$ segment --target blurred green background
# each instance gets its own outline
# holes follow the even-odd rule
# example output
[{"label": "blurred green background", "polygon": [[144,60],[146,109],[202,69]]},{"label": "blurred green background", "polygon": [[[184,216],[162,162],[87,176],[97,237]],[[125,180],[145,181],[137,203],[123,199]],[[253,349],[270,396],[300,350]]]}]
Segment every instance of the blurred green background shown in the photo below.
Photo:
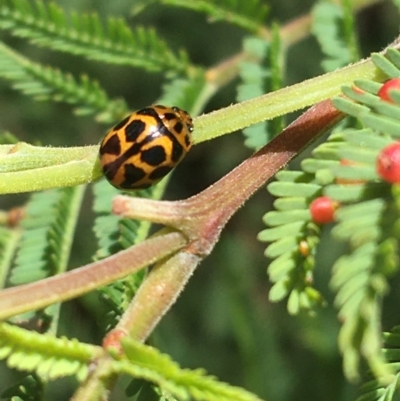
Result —
[{"label": "blurred green background", "polygon": [[[263,255],[265,245],[256,240],[257,235],[264,227],[261,219],[273,201],[263,188],[230,221],[213,253],[203,262],[176,304],[157,329],[153,339],[157,345],[185,367],[203,367],[211,374],[234,385],[242,386],[268,400],[283,401],[298,399],[335,401],[355,400],[358,385],[350,385],[344,380],[336,340],[338,325],[329,287],[330,265],[341,248],[328,235],[320,246],[320,257],[316,274],[316,284],[330,304],[317,316],[288,317],[285,304],[271,304],[268,300],[269,283],[265,272],[268,262]],[[186,48],[194,64],[210,67],[240,51],[245,32],[226,23],[209,23],[203,14],[154,4],[136,18],[130,17],[130,11],[135,2],[127,0],[60,0],[56,2],[67,10],[96,11],[105,17],[111,15],[124,17],[132,25],[153,26],[173,48]],[[78,117],[71,113],[71,106],[62,103],[36,102],[12,89],[8,82],[0,79],[0,130],[10,131],[23,141],[58,146],[97,144],[107,130],[89,117]],[[97,79],[112,97],[124,97],[133,110],[152,103],[159,97],[163,80],[161,74],[151,74],[142,70],[86,61],[81,58],[38,48],[0,31],[0,39],[34,60],[57,67],[77,75],[84,72]],[[196,146],[175,172],[165,197],[169,199],[181,199],[193,195],[214,182],[252,153],[243,146],[243,135],[236,133]],[[390,1],[383,1],[361,12],[357,18],[358,35],[363,56],[382,49],[398,35],[399,15]],[[102,335],[97,323],[97,311],[90,308],[91,303],[75,301],[63,306],[60,334],[76,337],[84,341],[99,343]],[[315,39],[310,37],[288,50],[286,84],[294,83],[321,74],[321,52]],[[97,246],[90,230],[92,218],[90,190],[88,191],[78,228],[70,267],[75,267],[88,262]],[[311,0],[272,0],[264,2],[270,6],[269,20],[282,24],[309,11],[315,2]],[[237,80],[218,93],[207,105],[206,112],[235,103]],[[61,380],[49,387],[47,399],[67,400],[73,391],[74,380]],[[385,309],[384,329],[400,322],[397,316],[398,295],[391,294]],[[0,366],[0,393],[22,375],[8,370],[3,362]],[[21,204],[27,199],[27,195],[0,197],[0,207],[4,209]],[[115,400],[124,399],[123,388],[127,381],[122,379],[113,396]]]}]

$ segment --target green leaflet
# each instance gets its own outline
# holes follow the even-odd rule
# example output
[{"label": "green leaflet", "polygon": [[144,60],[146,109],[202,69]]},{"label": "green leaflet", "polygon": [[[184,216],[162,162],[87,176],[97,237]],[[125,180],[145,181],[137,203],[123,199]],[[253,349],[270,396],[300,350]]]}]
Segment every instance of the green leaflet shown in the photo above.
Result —
[{"label": "green leaflet", "polygon": [[[66,271],[68,264],[73,238],[84,192],[85,186],[77,186],[33,194],[31,199],[27,204],[24,218],[21,224],[23,230],[15,262],[15,266],[11,271],[10,282],[15,285],[28,283]],[[59,307],[54,306],[46,309],[46,322],[43,328],[52,332],[56,332],[59,313]],[[27,319],[30,314],[25,315]]]},{"label": "green leaflet", "polygon": [[[236,99],[240,102],[260,96],[266,92],[266,79],[270,74],[268,68],[265,64],[269,46],[266,41],[256,37],[246,37],[243,42],[243,51],[249,55],[248,60],[240,63],[239,68],[239,74],[241,82],[237,87],[237,94]],[[251,149],[256,150],[262,147],[267,141],[267,123],[265,121],[243,129],[243,133],[245,137],[245,145]]]},{"label": "green leaflet", "polygon": [[388,366],[394,374],[384,380],[372,378],[360,387],[360,395],[356,401],[391,401],[395,396],[397,391],[400,375],[400,331],[400,327],[396,326],[389,332],[383,333],[383,340],[384,344],[382,350],[383,355],[388,362]]},{"label": "green leaflet", "polygon": [[138,242],[136,238],[138,228],[141,224],[145,226],[145,233],[148,229],[150,223],[140,223],[131,219],[122,219],[112,213],[112,199],[122,192],[115,188],[105,180],[101,180],[92,185],[94,194],[94,202],[93,209],[97,215],[95,220],[93,229],[99,244],[98,250],[94,259],[101,259],[126,248]]},{"label": "green leaflet", "polygon": [[[344,357],[343,363],[346,375],[352,379],[358,378],[361,355],[367,359],[370,367],[376,376],[386,377],[391,373],[381,352],[381,300],[388,290],[387,280],[398,268],[398,238],[393,230],[394,224],[393,218],[398,212],[387,184],[377,182],[378,177],[375,171],[375,162],[380,150],[393,140],[386,135],[393,131],[393,127],[396,123],[395,113],[399,110],[396,105],[386,105],[375,96],[377,90],[376,86],[361,82],[362,89],[372,91],[363,93],[353,89],[345,89],[349,97],[361,102],[365,100],[363,107],[367,104],[369,108],[356,113],[367,128],[359,130],[347,130],[343,132],[344,144],[337,151],[339,158],[349,161],[344,165],[332,166],[332,171],[336,178],[349,182],[350,192],[345,194],[339,184],[327,187],[326,193],[334,198],[343,202],[358,202],[352,205],[342,206],[336,213],[338,223],[331,232],[338,240],[348,242],[350,246],[350,253],[339,258],[334,265],[331,286],[337,292],[335,303],[339,310],[339,318],[343,322],[339,337],[339,345]],[[336,105],[352,112],[352,107],[348,108],[349,102],[339,100]],[[397,117],[397,125],[400,125]]]},{"label": "green leaflet", "polygon": [[219,382],[213,377],[205,375],[205,372],[201,369],[191,370],[185,369],[181,369],[178,364],[171,360],[169,356],[162,354],[156,349],[127,338],[122,342],[124,350],[129,360],[114,361],[114,369],[119,372],[124,373],[156,383],[162,389],[170,393],[179,399],[185,400],[191,398],[197,400],[220,401],[261,401],[258,397],[240,388],[231,386],[225,383]]},{"label": "green leaflet", "polygon": [[43,398],[43,394],[44,390],[43,385],[39,378],[35,375],[28,375],[22,380],[11,387],[10,387],[0,395],[3,398],[7,398],[13,401],[41,401]]},{"label": "green leaflet", "polygon": [[12,271],[10,280],[14,284],[22,284],[60,273],[66,270],[75,228],[85,186],[81,186],[37,193],[33,194],[31,199],[26,208],[26,214],[22,223],[23,232],[16,260],[16,265]]},{"label": "green leaflet", "polygon": [[63,9],[54,3],[49,3],[39,0],[35,1],[23,0],[11,0],[0,6],[0,28],[10,30],[12,34],[28,39],[38,45],[86,57],[89,59],[116,64],[138,67],[151,71],[173,70],[181,72],[185,71],[188,65],[188,59],[186,53],[182,51],[175,55],[154,30],[141,27],[131,30],[124,20],[120,18],[109,18],[105,26],[97,13],[86,14],[74,13],[68,16]]},{"label": "green leaflet", "polygon": [[335,303],[339,310],[339,317],[343,323],[339,337],[339,345],[343,355],[345,372],[348,377],[354,379],[358,377],[360,354],[368,360],[371,368],[378,377],[390,374],[380,353],[381,339],[381,328],[380,323],[381,309],[381,300],[388,290],[387,278],[397,269],[397,241],[391,238],[390,224],[384,224],[385,218],[384,211],[385,203],[381,198],[349,206],[343,207],[337,212],[338,225],[333,229],[333,235],[340,240],[347,240],[351,246],[351,252],[338,259],[334,265],[331,286],[337,292]]},{"label": "green leaflet", "polygon": [[21,233],[18,229],[12,229],[0,226],[0,287],[3,288],[12,263],[13,258],[19,242]]},{"label": "green leaflet", "polygon": [[[281,88],[283,79],[282,74],[284,67],[282,63],[283,57],[283,47],[281,42],[279,26],[273,23],[271,31],[271,40],[268,42],[255,36],[246,37],[243,42],[243,50],[246,55],[246,60],[240,63],[239,68],[239,74],[241,81],[237,88],[237,95],[236,97],[239,102],[251,99],[257,96],[261,96],[267,92],[277,90]],[[257,150],[263,146],[269,140],[278,134],[283,128],[283,117],[279,117],[269,122],[264,121],[243,129],[243,133],[245,137],[245,144],[249,149]]]},{"label": "green leaflet", "polygon": [[[271,25],[271,39],[269,45],[268,63],[269,68],[268,72],[269,76],[269,84],[266,92],[270,91],[272,92],[281,89],[284,85],[285,76],[284,76],[286,67],[284,64],[286,48],[284,41],[281,37],[281,30],[279,25],[276,22]],[[267,139],[269,140],[278,135],[285,127],[285,116],[280,116],[275,118],[267,123]]]},{"label": "green leaflet", "polygon": [[60,377],[71,375],[76,375],[79,380],[83,380],[88,372],[88,366],[92,360],[102,352],[100,348],[64,338],[57,338],[49,334],[41,334],[16,327],[5,323],[0,323],[0,359],[7,359],[7,366],[30,372],[35,372],[48,380],[53,380]]},{"label": "green leaflet", "polygon": [[206,81],[204,69],[196,68],[191,71],[190,78],[182,78],[175,75],[167,76],[167,80],[163,87],[161,97],[154,103],[170,105],[176,105],[189,112],[190,115],[195,116],[199,114],[207,100],[212,96],[214,89],[209,87]]},{"label": "green leaflet", "polygon": [[282,196],[273,203],[278,210],[268,212],[263,218],[264,223],[271,227],[259,232],[258,239],[264,242],[270,242],[265,252],[266,256],[272,260],[268,268],[268,274],[270,279],[274,284],[269,293],[269,300],[276,302],[288,297],[288,311],[292,314],[297,314],[302,310],[313,312],[317,306],[323,303],[322,297],[316,290],[312,288],[315,248],[319,241],[319,231],[316,225],[312,223],[308,209],[308,199],[315,197],[320,193],[321,187],[314,182],[312,174],[305,173],[298,171],[281,171],[276,176],[277,181],[268,185],[268,190],[276,196]]},{"label": "green leaflet", "polygon": [[[3,323],[0,326],[0,359],[6,359],[9,366],[30,372],[34,372],[50,381],[59,377],[71,375],[76,375],[80,381],[86,377],[89,365],[95,358],[100,356],[103,352],[101,348],[81,343],[75,340],[69,340],[46,334],[40,334]],[[160,386],[162,390],[170,393],[181,399],[187,399],[189,395],[195,399],[201,400],[203,399],[219,401],[227,400],[259,401],[258,397],[242,389],[217,381],[212,377],[205,375],[203,370],[192,370],[182,369],[166,355],[161,354],[155,349],[127,338],[122,343],[128,359],[120,359],[110,362],[115,373],[124,373],[132,376],[150,381]]]},{"label": "green leaflet", "polygon": [[[327,142],[317,147],[313,152],[313,157],[303,160],[301,164],[303,171],[277,173],[277,181],[267,187],[272,194],[279,197],[274,203],[278,210],[266,214],[263,220],[270,227],[259,234],[259,239],[271,242],[266,251],[266,256],[273,259],[268,269],[269,277],[274,284],[270,293],[270,300],[279,301],[287,297],[289,313],[294,313],[307,308],[307,292],[317,291],[310,286],[305,286],[304,276],[298,273],[303,268],[298,254],[308,257],[309,280],[315,264],[308,253],[309,243],[319,243],[319,229],[309,233],[305,229],[309,223],[307,216],[308,206],[315,197],[324,194],[342,203],[336,212],[332,235],[336,240],[348,244],[348,251],[334,262],[330,286],[336,293],[335,302],[342,325],[339,336],[339,345],[342,353],[345,375],[351,379],[358,379],[361,358],[366,359],[373,374],[379,379],[380,387],[370,391],[359,400],[391,400],[397,381],[397,365],[387,365],[387,356],[396,357],[392,350],[382,352],[381,313],[382,300],[389,288],[388,279],[398,271],[399,261],[398,255],[400,231],[400,189],[382,181],[376,172],[376,161],[380,151],[389,144],[400,138],[400,96],[392,95],[396,103],[383,102],[377,95],[381,85],[371,81],[359,80],[351,87],[344,88],[345,97],[334,99],[335,106],[343,112],[356,118],[361,127],[338,130],[330,136]],[[390,76],[400,76],[400,54],[392,49],[385,55],[374,55],[377,66]],[[389,383],[388,387],[383,387],[382,383]]]},{"label": "green leaflet", "polygon": [[236,1],[238,0],[220,0],[217,2],[210,0],[193,0],[189,1],[181,0],[159,0],[160,3],[177,7],[182,7],[205,13],[214,21],[225,21],[234,24],[251,32],[256,32],[261,26],[267,14],[268,9],[266,5],[261,3],[260,0]]},{"label": "green leaflet", "polygon": [[340,5],[323,0],[318,2],[313,8],[312,17],[313,17],[312,32],[316,37],[324,53],[328,57],[321,63],[323,68],[326,72],[333,71],[359,59],[358,51],[354,34],[353,20],[352,15],[351,3],[345,1]]},{"label": "green leaflet", "polygon": [[0,41],[0,77],[4,78],[14,83],[14,88],[38,100],[48,100],[61,101],[66,102],[75,106],[75,112],[80,115],[97,114],[99,120],[108,123],[120,118],[126,113],[127,105],[121,100],[110,100],[106,93],[95,80],[93,81],[85,75],[81,75],[80,79],[76,80],[72,75],[64,73],[57,69],[53,69],[33,62],[12,50]]}]

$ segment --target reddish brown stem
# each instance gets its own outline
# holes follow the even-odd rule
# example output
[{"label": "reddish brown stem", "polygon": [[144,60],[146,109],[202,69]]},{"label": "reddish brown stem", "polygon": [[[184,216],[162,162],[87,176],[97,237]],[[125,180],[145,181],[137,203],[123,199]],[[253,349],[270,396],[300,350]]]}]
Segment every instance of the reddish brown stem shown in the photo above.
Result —
[{"label": "reddish brown stem", "polygon": [[178,231],[163,235],[149,239],[128,249],[103,260],[87,265],[66,273],[61,274],[36,282],[7,289],[0,292],[0,320],[31,310],[40,309],[55,302],[59,302],[73,298],[127,276],[171,254],[186,245],[186,240]]}]

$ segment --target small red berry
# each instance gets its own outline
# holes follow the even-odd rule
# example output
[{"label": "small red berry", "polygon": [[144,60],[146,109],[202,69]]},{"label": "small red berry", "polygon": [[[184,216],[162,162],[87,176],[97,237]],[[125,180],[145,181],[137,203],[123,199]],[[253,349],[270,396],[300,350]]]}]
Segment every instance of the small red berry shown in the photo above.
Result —
[{"label": "small red berry", "polygon": [[400,91],[400,78],[394,78],[385,82],[382,86],[378,92],[378,96],[383,100],[387,101],[388,102],[394,103],[394,101],[390,95],[390,91],[391,91],[395,90]]},{"label": "small red berry", "polygon": [[334,219],[334,211],[338,208],[339,204],[338,202],[326,196],[322,196],[313,200],[310,206],[310,210],[311,216],[314,222],[322,224],[332,222]]},{"label": "small red berry", "polygon": [[377,158],[376,163],[376,167],[378,175],[384,180],[391,183],[400,183],[400,142],[395,142],[382,149]]}]

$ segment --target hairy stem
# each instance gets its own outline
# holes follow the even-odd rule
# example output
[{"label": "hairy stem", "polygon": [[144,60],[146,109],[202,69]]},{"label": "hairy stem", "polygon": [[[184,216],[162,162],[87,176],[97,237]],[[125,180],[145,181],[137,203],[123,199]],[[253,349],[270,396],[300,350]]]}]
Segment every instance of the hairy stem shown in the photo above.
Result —
[{"label": "hairy stem", "polygon": [[139,341],[144,342],[152,332],[161,319],[174,303],[188,281],[190,277],[202,258],[184,251],[180,251],[166,261],[158,263],[151,271],[149,275],[141,285],[129,307],[124,314],[116,328],[128,332],[131,337]]},{"label": "hairy stem", "polygon": [[0,319],[5,319],[14,315],[42,308],[54,303],[68,300],[127,276],[163,258],[180,249],[188,243],[186,239],[181,233],[174,232],[149,239],[126,250],[118,253],[108,258],[79,268],[66,273],[61,274],[36,282],[7,289],[0,292]]}]

